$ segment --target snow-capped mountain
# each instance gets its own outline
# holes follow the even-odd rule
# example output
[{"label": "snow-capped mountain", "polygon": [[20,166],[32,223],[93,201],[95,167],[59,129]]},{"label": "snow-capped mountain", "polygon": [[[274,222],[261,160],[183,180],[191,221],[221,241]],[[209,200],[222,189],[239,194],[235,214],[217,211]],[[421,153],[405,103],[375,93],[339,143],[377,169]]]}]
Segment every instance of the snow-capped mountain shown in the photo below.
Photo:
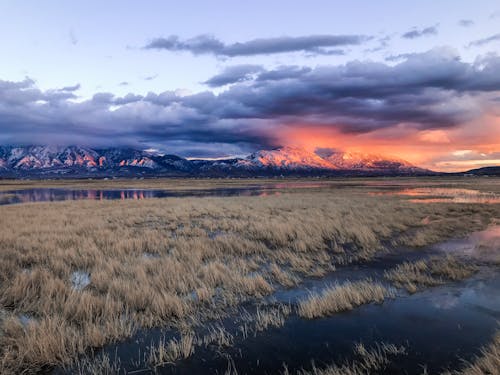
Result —
[{"label": "snow-capped mountain", "polygon": [[250,155],[245,159],[240,162],[240,166],[265,167],[271,167],[281,169],[337,169],[333,164],[316,154],[296,147],[283,147],[271,150],[261,150]]},{"label": "snow-capped mountain", "polygon": [[117,148],[95,149],[78,146],[59,147],[55,146],[28,146],[24,147],[0,146],[0,176],[26,177],[35,176],[61,176],[72,177],[95,176],[255,176],[290,175],[318,175],[381,174],[396,175],[427,174],[431,172],[399,159],[322,149],[314,152],[294,147],[284,147],[256,152],[244,158],[237,158],[217,160],[190,160],[174,155],[164,155],[159,153],[128,148]]},{"label": "snow-capped mountain", "polygon": [[259,168],[271,168],[279,170],[308,170],[312,169],[338,171],[381,171],[385,170],[390,171],[424,171],[406,161],[395,158],[390,158],[378,155],[374,155],[340,151],[331,149],[320,149],[315,152],[308,151],[297,147],[282,147],[271,150],[263,150],[252,154],[246,158],[239,161],[237,165],[242,167]]},{"label": "snow-capped mountain", "polygon": [[334,168],[345,170],[367,170],[374,169],[378,170],[382,169],[411,169],[416,167],[407,161],[397,158],[371,154],[364,154],[352,152],[346,152],[329,149],[323,149],[317,153],[323,156],[321,157],[332,164]]}]

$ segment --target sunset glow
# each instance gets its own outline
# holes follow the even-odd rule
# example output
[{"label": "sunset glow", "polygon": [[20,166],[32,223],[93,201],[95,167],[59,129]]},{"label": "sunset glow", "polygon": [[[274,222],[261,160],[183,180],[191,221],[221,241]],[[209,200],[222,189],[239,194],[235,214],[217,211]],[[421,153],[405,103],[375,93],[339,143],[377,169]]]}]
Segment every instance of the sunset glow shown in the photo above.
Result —
[{"label": "sunset glow", "polygon": [[[0,14],[5,16],[0,28],[4,35],[17,35],[18,41],[6,41],[0,67],[0,145],[80,145],[96,148],[117,146],[177,155],[190,159],[216,160],[227,157],[245,157],[251,153],[280,146],[299,146],[307,149],[326,148],[399,157],[421,167],[439,171],[459,171],[465,168],[497,165],[500,156],[500,56],[496,2],[485,0],[482,6],[445,1],[428,5],[387,2],[363,6],[364,13],[344,3],[315,0],[313,5],[285,8],[260,2],[244,5],[228,2],[214,15],[210,6],[198,3],[176,7],[178,14],[160,1],[150,8],[131,3],[118,16],[112,2],[104,5],[98,22],[93,22],[95,1],[63,8],[50,1],[45,12],[33,14],[31,25],[20,27],[28,6],[10,2],[0,5]],[[188,24],[178,21],[191,12],[203,14],[203,22]],[[76,163],[103,168],[106,160],[76,160]],[[123,161],[122,167],[147,167],[142,159]],[[257,29],[249,15],[258,16],[260,23]],[[122,31],[105,38],[111,28]],[[264,17],[258,10],[262,7],[269,9]],[[140,18],[148,20],[147,25],[137,23]],[[131,25],[130,29],[121,30],[123,24]]]}]

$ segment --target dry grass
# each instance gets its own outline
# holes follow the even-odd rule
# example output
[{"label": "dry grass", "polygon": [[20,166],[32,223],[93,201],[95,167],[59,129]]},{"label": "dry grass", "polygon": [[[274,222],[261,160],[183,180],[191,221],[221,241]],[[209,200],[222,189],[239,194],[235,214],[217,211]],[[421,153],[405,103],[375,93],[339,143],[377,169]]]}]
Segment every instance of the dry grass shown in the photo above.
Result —
[{"label": "dry grass", "polygon": [[106,354],[102,354],[97,357],[86,357],[77,362],[76,366],[72,369],[75,374],[80,375],[116,375],[120,373],[120,361],[116,358],[112,359]]},{"label": "dry grass", "polygon": [[[341,365],[333,364],[323,368],[318,368],[313,364],[312,369],[308,371],[304,370],[298,372],[297,375],[365,375],[375,373],[383,373],[384,368],[390,363],[392,357],[398,356],[406,354],[406,349],[395,345],[382,343],[374,346],[373,348],[368,349],[362,344],[358,344],[355,346],[354,355],[360,358],[350,363]],[[286,368],[282,375],[290,375],[290,372]]]},{"label": "dry grass", "polygon": [[234,341],[234,336],[230,333],[221,325],[216,325],[218,326],[213,326],[209,327],[208,332],[197,340],[198,345],[203,345],[206,347],[211,345],[215,345],[219,348],[228,347],[232,345]]},{"label": "dry grass", "polygon": [[178,339],[172,339],[167,341],[163,340],[160,340],[159,344],[150,348],[150,352],[148,358],[148,364],[153,367],[161,366],[170,363],[174,363],[179,360],[189,358],[194,353],[195,347],[195,336],[191,333],[183,335]]},{"label": "dry grass", "polygon": [[[0,310],[4,316],[0,321],[0,373],[36,372],[48,366],[67,364],[89,349],[128,337],[137,329],[157,326],[180,327],[220,313],[246,300],[262,298],[278,288],[295,285],[305,277],[322,275],[351,260],[370,258],[383,248],[382,242],[390,240],[397,244],[423,245],[485,227],[494,217],[500,217],[500,205],[449,204],[415,205],[397,197],[368,197],[362,189],[325,190],[296,192],[266,197],[196,198],[155,199],[139,201],[86,201],[0,206]],[[72,277],[76,271],[89,276],[90,284],[80,289],[73,286]],[[25,326],[18,319],[23,314],[32,317],[31,323]],[[426,225],[421,221],[427,217],[432,218]]]},{"label": "dry grass", "polygon": [[385,271],[384,277],[393,282],[397,287],[404,288],[410,293],[414,293],[425,287],[440,285],[452,281],[461,280],[472,276],[477,270],[476,266],[467,261],[449,255],[444,257],[435,257],[425,260],[414,262],[406,262],[389,271]]},{"label": "dry grass", "polygon": [[301,317],[312,319],[330,315],[338,312],[351,310],[358,306],[369,303],[381,303],[386,298],[394,297],[394,291],[370,280],[349,282],[339,285],[335,285],[327,288],[320,294],[312,294],[306,299],[300,302],[298,308],[298,312]]}]

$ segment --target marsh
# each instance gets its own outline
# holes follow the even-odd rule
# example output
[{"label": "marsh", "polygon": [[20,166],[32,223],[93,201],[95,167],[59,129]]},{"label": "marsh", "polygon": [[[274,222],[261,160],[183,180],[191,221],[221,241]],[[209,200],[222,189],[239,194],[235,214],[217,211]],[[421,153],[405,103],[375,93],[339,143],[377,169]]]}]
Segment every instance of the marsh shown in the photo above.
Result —
[{"label": "marsh", "polygon": [[[358,373],[368,362],[374,365],[368,371],[420,373],[426,365],[432,372],[457,371],[488,361],[498,361],[494,333],[500,314],[500,301],[495,291],[499,281],[498,238],[500,181],[495,179],[344,179],[324,181],[298,181],[192,180],[156,180],[4,182],[1,189],[11,196],[33,195],[39,189],[64,189],[66,199],[39,202],[16,200],[0,206],[0,309],[1,373],[125,373],[139,370],[162,373],[196,373],[204,363],[215,373],[337,373]],[[412,187],[431,200],[439,187],[440,198],[472,190],[489,201],[445,199],[423,203],[416,201],[414,195],[401,193]],[[89,194],[68,194],[72,191],[142,191],[144,199],[121,199],[121,193],[99,201]],[[439,357],[424,356],[423,332],[441,333]],[[405,324],[406,313],[424,321],[432,318],[427,330]],[[450,298],[448,308],[435,307],[436,301],[445,305]],[[469,243],[468,251],[455,244]],[[149,191],[163,191],[161,198]]]}]

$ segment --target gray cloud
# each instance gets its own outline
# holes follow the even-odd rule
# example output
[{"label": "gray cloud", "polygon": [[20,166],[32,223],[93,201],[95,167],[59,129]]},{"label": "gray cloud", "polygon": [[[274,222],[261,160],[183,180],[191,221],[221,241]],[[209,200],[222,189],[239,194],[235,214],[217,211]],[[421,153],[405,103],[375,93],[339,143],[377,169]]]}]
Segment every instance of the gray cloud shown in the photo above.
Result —
[{"label": "gray cloud", "polygon": [[493,42],[497,42],[500,41],[500,33],[493,35],[488,37],[473,41],[468,44],[469,47],[479,47]]},{"label": "gray cloud", "polygon": [[474,21],[469,19],[463,19],[458,21],[458,24],[463,27],[470,27],[474,25]]},{"label": "gray cloud", "polygon": [[73,92],[78,90],[82,87],[81,86],[80,84],[74,84],[76,85],[68,86],[64,87],[60,89],[60,91]]},{"label": "gray cloud", "polygon": [[244,42],[239,42],[230,44],[226,44],[213,36],[209,35],[200,35],[190,39],[182,40],[175,34],[165,38],[158,38],[154,39],[143,48],[172,51],[187,51],[196,55],[205,54],[210,54],[223,57],[247,56],[272,54],[290,52],[305,52],[311,54],[317,54],[330,55],[343,54],[343,51],[335,47],[358,45],[372,38],[361,35],[316,35],[293,37],[260,38]]},{"label": "gray cloud", "polygon": [[246,81],[251,79],[253,74],[257,73],[264,70],[262,66],[256,65],[245,64],[241,65],[231,66],[227,68],[221,73],[216,75],[204,82],[206,84],[211,87],[217,87],[222,86],[233,83]]},{"label": "gray cloud", "polygon": [[331,128],[348,133],[360,133],[395,127],[401,124],[418,129],[433,129],[453,127],[475,119],[499,104],[494,98],[500,97],[500,56],[488,55],[474,63],[462,62],[454,50],[439,48],[424,53],[409,55],[393,66],[378,62],[353,61],[343,65],[329,65],[313,68],[297,66],[280,66],[270,70],[257,66],[229,67],[220,74],[225,79],[216,84],[232,83],[226,90],[216,95],[211,90],[181,97],[172,91],[139,95],[132,93],[119,97],[103,91],[84,101],[73,101],[74,95],[71,91],[51,90],[41,91],[30,77],[20,82],[0,81],[0,141],[4,143],[75,142],[104,145],[114,144],[152,146],[185,155],[202,156],[204,147],[213,156],[278,145],[281,126],[310,126]]},{"label": "gray cloud", "polygon": [[144,77],[144,80],[149,81],[156,79],[158,76],[158,74],[154,74],[156,75],[152,75]]},{"label": "gray cloud", "polygon": [[438,31],[437,26],[431,26],[421,29],[419,29],[415,28],[403,34],[402,33],[402,37],[408,39],[412,39],[419,38],[425,36],[437,35]]}]

